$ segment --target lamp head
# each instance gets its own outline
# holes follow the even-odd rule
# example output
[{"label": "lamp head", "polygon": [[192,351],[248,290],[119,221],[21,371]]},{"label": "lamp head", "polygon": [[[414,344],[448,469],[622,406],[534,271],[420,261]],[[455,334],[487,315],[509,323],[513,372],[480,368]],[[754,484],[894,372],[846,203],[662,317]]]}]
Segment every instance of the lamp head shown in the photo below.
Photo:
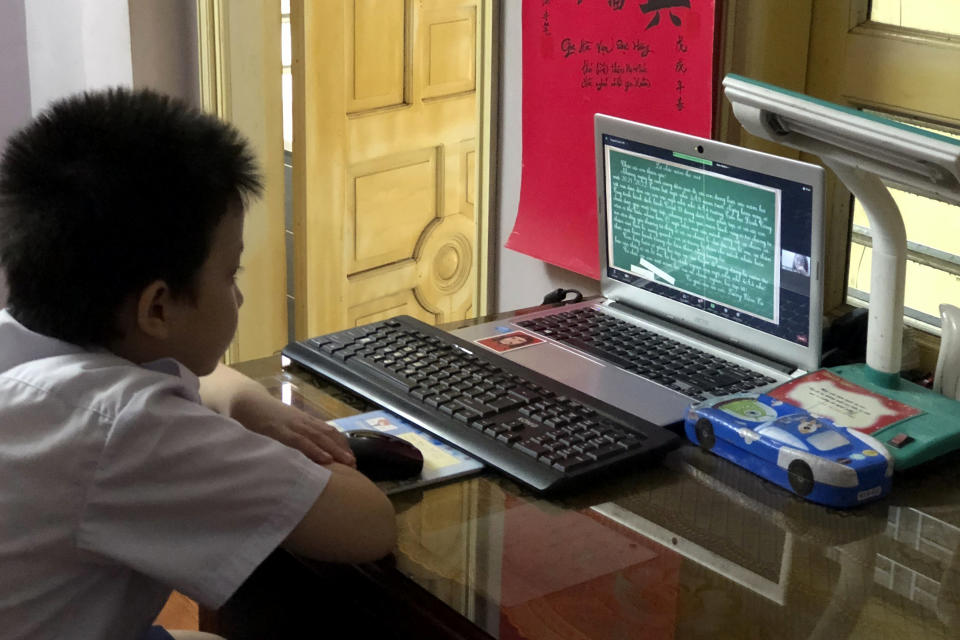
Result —
[{"label": "lamp head", "polygon": [[830,164],[839,163],[871,173],[913,192],[954,204],[960,204],[960,142],[904,124],[728,73],[723,82],[725,94],[732,104],[735,115],[747,131],[756,136],[817,155]]}]

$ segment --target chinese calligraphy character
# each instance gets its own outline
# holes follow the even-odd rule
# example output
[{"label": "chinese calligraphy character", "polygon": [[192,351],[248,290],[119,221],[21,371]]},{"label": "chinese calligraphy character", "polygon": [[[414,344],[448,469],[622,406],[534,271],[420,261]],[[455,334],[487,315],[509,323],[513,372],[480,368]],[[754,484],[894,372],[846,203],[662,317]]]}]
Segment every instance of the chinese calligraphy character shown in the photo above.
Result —
[{"label": "chinese calligraphy character", "polygon": [[668,8],[668,14],[671,21],[675,26],[679,27],[682,23],[680,17],[674,14],[670,9],[679,7],[690,8],[690,0],[647,0],[647,2],[640,5],[641,11],[644,13],[654,12],[655,14],[645,28],[645,30],[655,27],[660,23],[660,11]]}]

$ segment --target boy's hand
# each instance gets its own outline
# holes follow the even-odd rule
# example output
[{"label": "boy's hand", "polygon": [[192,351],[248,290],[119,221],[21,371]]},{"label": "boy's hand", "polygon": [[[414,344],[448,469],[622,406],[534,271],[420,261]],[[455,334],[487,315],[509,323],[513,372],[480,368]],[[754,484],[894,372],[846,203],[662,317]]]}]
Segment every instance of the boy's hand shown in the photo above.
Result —
[{"label": "boy's hand", "polygon": [[214,410],[236,420],[250,430],[272,438],[303,453],[319,465],[338,462],[355,468],[356,462],[344,435],[335,428],[297,408],[287,405],[270,395],[263,386],[221,363],[211,374],[200,378],[200,394],[204,404]]},{"label": "boy's hand", "polygon": [[350,449],[345,435],[325,422],[300,410],[277,401],[276,405],[263,412],[261,408],[257,408],[253,415],[241,415],[251,412],[246,408],[236,407],[240,415],[233,416],[250,430],[272,438],[303,453],[317,464],[328,464],[335,461],[355,468],[356,462]]}]

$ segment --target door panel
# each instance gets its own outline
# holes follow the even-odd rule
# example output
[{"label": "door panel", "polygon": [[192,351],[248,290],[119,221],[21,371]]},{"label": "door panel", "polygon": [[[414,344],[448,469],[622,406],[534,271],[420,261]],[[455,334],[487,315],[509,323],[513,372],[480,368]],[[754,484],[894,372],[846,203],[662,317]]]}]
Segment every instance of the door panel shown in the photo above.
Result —
[{"label": "door panel", "polygon": [[478,223],[474,204],[476,191],[478,26],[482,0],[357,0],[342,2],[300,2],[293,5],[294,43],[294,90],[304,97],[302,107],[294,116],[294,191],[298,338],[315,335],[398,313],[407,313],[435,324],[471,316],[477,296]]},{"label": "door panel", "polygon": [[347,108],[349,113],[356,113],[375,108],[403,104],[404,70],[404,0],[359,0],[349,7],[346,17],[345,32],[353,34],[352,45],[347,48],[346,70],[349,96]]},{"label": "door panel", "polygon": [[347,254],[347,276],[405,259],[414,259],[416,246],[423,231],[437,216],[437,149],[426,149],[375,159],[349,168],[347,199],[346,236],[352,251]]},{"label": "door panel", "polygon": [[[353,283],[359,293],[365,293],[361,290],[369,285],[371,291],[366,292],[368,301],[354,305],[349,309],[347,318],[349,326],[356,326],[389,318],[399,314],[410,315],[428,323],[434,320],[433,314],[425,311],[411,291],[406,290],[391,294],[383,295],[380,283],[361,276]],[[401,264],[391,268],[401,271],[410,270],[414,263],[410,262],[406,264]]]},{"label": "door panel", "polygon": [[439,8],[422,12],[420,22],[420,43],[421,67],[424,71],[422,95],[423,99],[437,98],[476,90],[476,52],[477,14],[475,6]]}]

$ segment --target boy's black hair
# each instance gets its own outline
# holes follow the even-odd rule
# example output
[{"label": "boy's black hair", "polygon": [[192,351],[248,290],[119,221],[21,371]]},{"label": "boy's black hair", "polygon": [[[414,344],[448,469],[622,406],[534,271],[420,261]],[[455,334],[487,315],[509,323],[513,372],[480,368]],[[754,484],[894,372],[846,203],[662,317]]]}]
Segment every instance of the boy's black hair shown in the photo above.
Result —
[{"label": "boy's black hair", "polygon": [[122,302],[159,278],[167,282],[175,296],[194,296],[194,280],[208,254],[214,230],[233,202],[243,205],[248,197],[261,194],[262,184],[255,160],[244,138],[230,125],[170,97],[152,91],[118,88],[81,94],[56,102],[10,139],[0,162],[0,263],[6,271],[9,291],[8,307],[12,315],[33,331],[85,346],[104,345],[118,336],[116,315]]}]

